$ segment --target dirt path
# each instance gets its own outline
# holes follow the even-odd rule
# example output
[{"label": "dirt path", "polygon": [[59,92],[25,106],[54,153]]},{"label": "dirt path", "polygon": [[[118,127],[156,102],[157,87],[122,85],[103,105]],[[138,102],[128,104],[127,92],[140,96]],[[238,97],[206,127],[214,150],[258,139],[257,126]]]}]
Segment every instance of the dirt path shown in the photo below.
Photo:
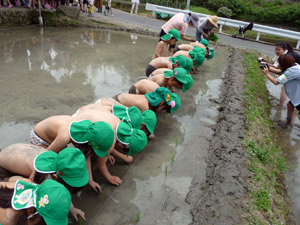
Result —
[{"label": "dirt path", "polygon": [[221,90],[221,96],[219,100],[220,104],[219,111],[220,112],[208,152],[207,165],[207,174],[206,183],[199,186],[196,180],[193,180],[188,196],[186,200],[195,206],[192,211],[193,217],[193,224],[211,224],[215,225],[218,224],[222,225],[229,224],[241,224],[242,216],[242,202],[246,188],[246,184],[244,178],[248,173],[244,166],[244,152],[242,142],[243,142],[244,132],[245,117],[243,109],[243,85],[245,73],[243,63],[243,58],[241,50],[230,48],[228,60],[228,67],[225,73]]}]

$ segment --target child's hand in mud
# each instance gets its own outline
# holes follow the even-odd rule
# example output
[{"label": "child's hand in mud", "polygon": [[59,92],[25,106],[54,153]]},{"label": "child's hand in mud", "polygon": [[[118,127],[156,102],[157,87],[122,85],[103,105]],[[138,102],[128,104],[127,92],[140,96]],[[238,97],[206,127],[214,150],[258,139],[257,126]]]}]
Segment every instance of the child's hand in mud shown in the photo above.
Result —
[{"label": "child's hand in mud", "polygon": [[90,186],[98,193],[102,191],[100,185],[94,181],[92,180],[90,180],[89,183]]},{"label": "child's hand in mud", "polygon": [[82,219],[86,220],[85,215],[85,213],[81,210],[77,208],[76,208],[73,206],[71,206],[70,211],[71,215],[74,217],[77,222],[78,222],[78,219],[79,215]]},{"label": "child's hand in mud", "polygon": [[124,158],[124,162],[125,161],[129,163],[133,161],[133,157],[131,156],[125,156]]},{"label": "child's hand in mud", "polygon": [[115,158],[111,155],[108,156],[108,160],[110,164],[110,165],[114,165],[115,163]]},{"label": "child's hand in mud", "polygon": [[111,176],[108,180],[111,184],[118,186],[122,183],[122,181],[119,177],[115,176]]},{"label": "child's hand in mud", "polygon": [[150,139],[154,138],[155,136],[152,134],[151,134],[147,137]]}]

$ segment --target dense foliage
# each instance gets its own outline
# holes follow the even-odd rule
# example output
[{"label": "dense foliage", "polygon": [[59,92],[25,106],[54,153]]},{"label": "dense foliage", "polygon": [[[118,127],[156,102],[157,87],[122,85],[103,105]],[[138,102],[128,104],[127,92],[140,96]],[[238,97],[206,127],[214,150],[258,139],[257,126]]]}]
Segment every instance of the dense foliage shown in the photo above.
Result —
[{"label": "dense foliage", "polygon": [[191,0],[192,5],[202,6],[217,12],[221,7],[226,7],[232,11],[232,18],[241,19],[248,21],[252,21],[267,24],[272,24],[292,26],[300,28],[300,3],[285,3],[283,4],[281,0],[269,1],[268,2],[260,0]]}]

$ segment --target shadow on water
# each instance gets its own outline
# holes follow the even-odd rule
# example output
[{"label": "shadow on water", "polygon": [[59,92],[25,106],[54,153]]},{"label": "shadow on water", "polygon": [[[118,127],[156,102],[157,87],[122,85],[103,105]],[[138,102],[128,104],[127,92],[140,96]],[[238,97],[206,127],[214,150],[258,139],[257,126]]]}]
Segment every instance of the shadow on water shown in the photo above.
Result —
[{"label": "shadow on water", "polygon": [[[151,59],[158,38],[126,33],[85,29],[43,29],[34,28],[2,32],[0,42],[0,74],[1,84],[0,93],[2,97],[0,126],[1,147],[18,142],[24,142],[30,130],[35,123],[49,116],[62,114],[71,115],[81,106],[90,103],[103,96],[112,96],[119,92],[127,92],[132,83],[144,74],[145,67]],[[149,224],[147,220],[154,224],[189,224],[192,220],[189,205],[184,201],[195,174],[202,177],[201,182],[205,182],[205,156],[218,112],[216,103],[210,100],[218,99],[220,92],[221,78],[227,65],[227,48],[218,46],[214,60],[206,61],[194,78],[194,86],[184,94],[178,89],[182,102],[182,106],[174,115],[158,114],[158,125],[155,131],[155,138],[149,142],[145,150],[140,154],[134,156],[134,160],[130,165],[117,160],[115,166],[109,166],[110,173],[119,177],[124,181],[120,187],[112,186],[105,181],[96,168],[93,174],[95,179],[102,187],[102,196],[99,196],[88,186],[72,198],[74,205],[84,211],[87,219],[83,224],[134,224],[139,220],[141,224]],[[165,204],[168,198],[175,201],[171,204]],[[178,206],[184,208],[180,211],[176,210]],[[70,220],[71,224],[80,224]]]},{"label": "shadow on water", "polygon": [[297,109],[294,116],[293,125],[290,129],[283,128],[277,124],[279,120],[281,124],[287,121],[286,120],[287,110],[286,105],[289,100],[285,101],[283,108],[278,105],[281,89],[281,85],[276,86],[269,82],[268,81],[267,86],[269,91],[272,98],[273,109],[271,111],[271,118],[274,122],[275,127],[278,132],[278,142],[282,147],[284,156],[287,160],[288,164],[290,168],[286,176],[286,182],[288,189],[288,193],[291,200],[292,206],[292,212],[294,215],[295,220],[298,225],[300,224],[300,217],[299,213],[300,209],[300,124],[296,114],[298,113]]}]

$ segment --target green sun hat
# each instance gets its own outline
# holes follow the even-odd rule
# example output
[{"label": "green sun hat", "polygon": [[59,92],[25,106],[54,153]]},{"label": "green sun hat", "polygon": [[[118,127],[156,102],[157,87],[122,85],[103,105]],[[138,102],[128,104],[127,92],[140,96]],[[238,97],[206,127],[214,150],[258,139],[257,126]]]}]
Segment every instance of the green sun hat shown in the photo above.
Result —
[{"label": "green sun hat", "polygon": [[172,94],[167,94],[166,101],[166,103],[170,106],[171,106],[170,114],[171,112],[171,114],[178,109],[181,105],[181,101],[179,96],[175,93],[170,93]]},{"label": "green sun hat", "polygon": [[142,114],[142,116],[143,122],[148,130],[151,134],[154,134],[154,130],[157,122],[157,118],[155,114],[152,110],[145,110]]},{"label": "green sun hat", "polygon": [[180,67],[184,68],[186,65],[186,57],[182,55],[178,55],[177,57],[176,55],[176,59],[178,62]]},{"label": "green sun hat", "polygon": [[208,47],[209,43],[209,41],[204,38],[202,38],[200,42],[202,44],[207,47]]},{"label": "green sun hat", "polygon": [[128,155],[130,155],[138,153],[142,150],[144,149],[147,144],[147,138],[146,133],[138,129],[133,128],[129,122],[125,121],[118,123],[117,130],[117,139],[123,144],[128,146],[129,150]]},{"label": "green sun hat", "polygon": [[189,58],[186,58],[186,65],[184,69],[185,69],[187,73],[189,73],[193,67],[193,60]]},{"label": "green sun hat", "polygon": [[190,51],[189,53],[190,57],[194,60],[196,60],[196,64],[198,68],[202,63],[203,65],[203,63],[205,59],[205,49],[204,51],[204,55],[202,51]]},{"label": "green sun hat", "polygon": [[164,71],[164,75],[162,75],[166,78],[174,77],[179,81],[184,84],[186,83],[185,76],[187,74],[185,69],[181,68],[176,68],[172,71]]},{"label": "green sun hat", "polygon": [[126,120],[130,122],[134,128],[139,129],[142,123],[142,114],[140,110],[137,107],[133,106],[129,107],[128,110],[125,106],[119,105],[113,105],[112,110],[113,108],[113,114],[121,120],[125,119]]},{"label": "green sun hat", "polygon": [[194,52],[201,51],[202,48],[196,47],[198,46],[193,46],[193,50]]},{"label": "green sun hat", "polygon": [[38,213],[42,216],[45,221],[47,225],[68,225],[68,216],[71,204],[71,196],[68,190],[61,184],[53,180],[48,180],[44,181],[42,185],[37,185],[20,180],[15,183],[14,193],[11,202],[13,209],[18,210],[26,209],[31,207],[35,207]]},{"label": "green sun hat", "polygon": [[61,151],[58,154],[52,151],[48,151],[41,153],[37,155],[34,161],[34,166],[35,170],[41,173],[55,173],[65,181],[69,185],[73,187],[81,187],[86,185],[89,180],[89,176],[86,165],[86,160],[84,155],[79,149],[75,148],[66,148]]},{"label": "green sun hat", "polygon": [[169,32],[161,37],[162,40],[166,40],[166,41],[171,39],[173,36],[177,41],[181,41],[180,36],[180,32],[176,29],[171,29]]},{"label": "green sun hat", "polygon": [[209,52],[208,59],[209,60],[213,58],[215,53],[214,52],[214,48],[209,48]]},{"label": "green sun hat", "polygon": [[156,106],[159,105],[160,102],[165,101],[165,98],[168,93],[171,93],[169,89],[165,87],[160,87],[158,88],[153,92],[146,93],[145,96],[146,98],[152,106]]},{"label": "green sun hat", "polygon": [[183,85],[182,89],[183,93],[185,92],[193,86],[193,80],[192,76],[191,76],[187,74],[186,77],[186,79],[187,83]]},{"label": "green sun hat", "polygon": [[184,68],[186,65],[186,57],[182,55],[179,55],[175,57],[169,57],[170,62],[173,64],[176,64],[174,63],[178,62],[179,66]]},{"label": "green sun hat", "polygon": [[114,140],[114,132],[111,126],[107,123],[102,121],[93,123],[91,121],[87,120],[81,120],[83,121],[76,122],[72,122],[69,129],[69,133],[72,140],[77,143],[81,144],[89,142],[89,143],[95,151],[96,155],[102,158],[107,156],[108,152],[112,145]]}]

